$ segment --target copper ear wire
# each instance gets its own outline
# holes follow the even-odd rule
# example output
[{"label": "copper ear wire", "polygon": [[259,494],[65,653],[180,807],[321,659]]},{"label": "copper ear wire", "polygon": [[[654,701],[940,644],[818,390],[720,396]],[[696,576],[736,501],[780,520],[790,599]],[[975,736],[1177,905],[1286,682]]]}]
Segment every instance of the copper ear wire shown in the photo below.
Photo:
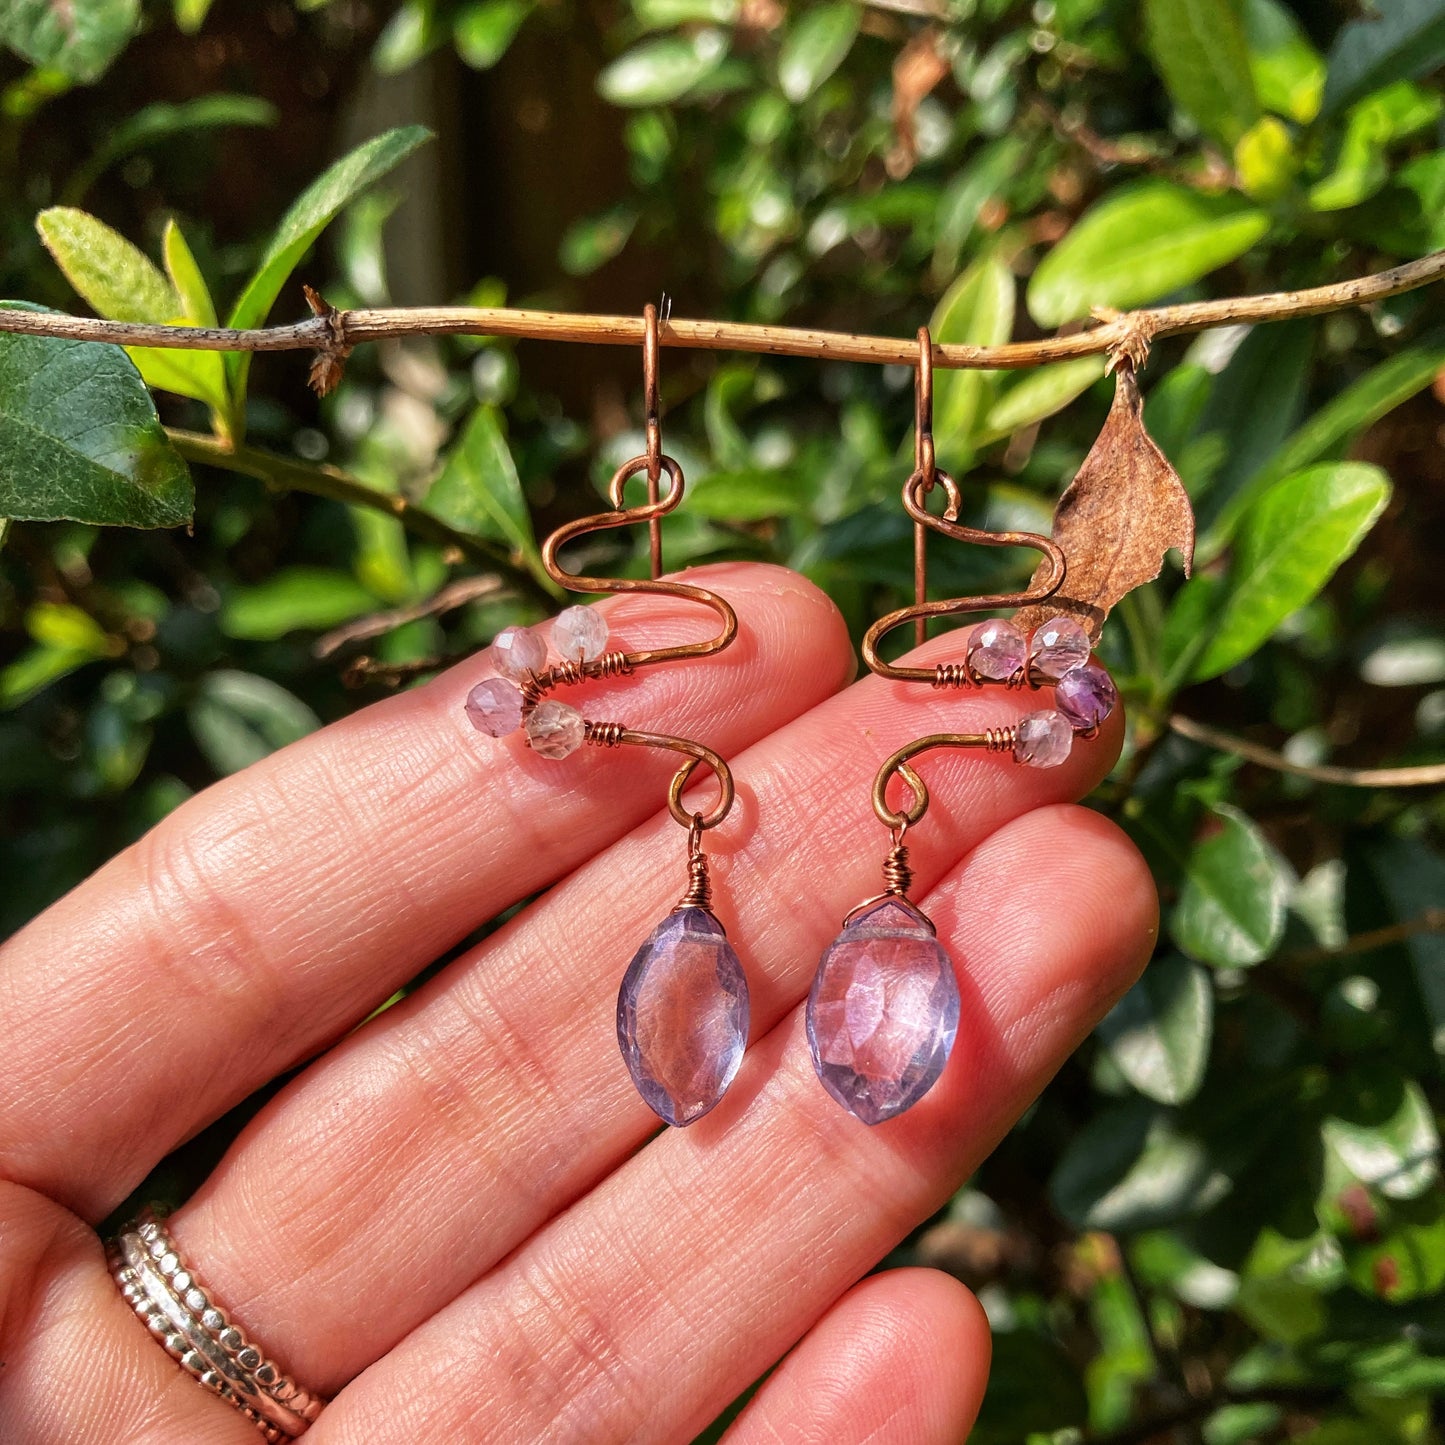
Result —
[{"label": "copper ear wire", "polygon": [[[707,640],[631,652],[611,651],[589,662],[562,661],[535,675],[523,686],[524,706],[529,712],[555,686],[632,673],[638,667],[705,657],[721,652],[736,639],[738,623],[734,608],[716,592],[693,584],[661,580],[660,520],[680,504],[686,483],[679,463],[662,452],[657,390],[657,310],[650,305],[645,309],[644,368],[647,450],[618,467],[607,488],[612,510],[566,523],[547,536],[540,551],[547,574],[567,590],[600,594],[640,593],[693,600],[715,612],[721,624],[720,632]],[[674,820],[694,834],[718,826],[730,812],[736,793],[730,769],[717,752],[691,739],[631,729],[619,723],[584,720],[584,740],[598,746],[629,745],[651,747],[685,755],[688,760],[672,778],[668,791],[668,808]],[[580,536],[646,523],[648,527],[651,576],[647,579],[607,578],[570,573],[559,561],[560,549]],[[707,812],[689,811],[681,800],[697,767],[704,764],[713,772],[718,786],[718,799]],[[646,503],[628,507],[624,501],[627,481],[644,474],[649,491]],[[689,856],[703,858],[694,839]],[[665,494],[660,490],[663,474],[668,480]],[[689,866],[705,868],[705,861]]]},{"label": "copper ear wire", "polygon": [[[1062,585],[1067,568],[1063,552],[1050,538],[1028,532],[987,532],[960,524],[961,490],[950,474],[937,466],[933,427],[933,347],[928,327],[918,330],[919,350],[915,376],[915,467],[902,489],[903,506],[914,523],[914,603],[879,618],[867,631],[861,649],[866,664],[875,674],[895,680],[928,682],[935,687],[979,686],[967,652],[962,663],[937,663],[932,669],[888,663],[878,651],[885,635],[911,621],[917,646],[924,642],[930,618],[1025,606],[1046,600]],[[1023,545],[1040,553],[1049,566],[1040,581],[1021,592],[927,601],[926,541],[929,530],[962,542],[994,547]],[[968,747],[1003,753],[1013,748],[1017,729],[1011,726],[974,733],[936,733],[917,739],[889,756],[876,775],[871,798],[875,814],[896,836],[889,868],[900,850],[902,831],[922,819],[930,801],[927,786],[910,761],[924,752],[941,747]],[[913,796],[902,810],[892,809],[887,800],[888,786],[895,775],[905,783]],[[942,516],[928,512],[926,498],[936,485],[943,487],[947,502]],[[1009,683],[1014,686],[1038,686],[1026,668]],[[896,875],[886,870],[890,893]]]}]

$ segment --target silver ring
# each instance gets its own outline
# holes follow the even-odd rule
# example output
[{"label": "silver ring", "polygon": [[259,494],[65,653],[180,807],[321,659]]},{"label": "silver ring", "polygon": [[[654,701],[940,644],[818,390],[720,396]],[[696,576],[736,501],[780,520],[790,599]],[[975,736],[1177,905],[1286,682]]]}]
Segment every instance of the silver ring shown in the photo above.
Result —
[{"label": "silver ring", "polygon": [[298,1385],[249,1340],[180,1257],[170,1234],[150,1209],[107,1246],[107,1263],[122,1294],[156,1339],[182,1368],[252,1421],[271,1445],[301,1436],[319,1416],[327,1401]]}]

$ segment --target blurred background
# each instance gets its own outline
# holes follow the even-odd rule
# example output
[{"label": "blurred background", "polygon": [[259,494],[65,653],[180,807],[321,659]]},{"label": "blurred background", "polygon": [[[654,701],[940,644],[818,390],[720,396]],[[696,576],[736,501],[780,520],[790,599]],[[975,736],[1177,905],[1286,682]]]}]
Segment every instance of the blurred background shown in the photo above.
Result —
[{"label": "blurred background", "polygon": [[[0,10],[0,295],[119,319],[287,321],[304,316],[303,279],[341,306],[463,302],[633,313],[667,293],[676,315],[785,323],[998,343],[1078,327],[1090,308],[1310,286],[1374,271],[1445,246],[1445,5],[1436,0],[896,0],[808,6],[773,0],[434,0],[424,3],[81,0]],[[1101,643],[1130,711],[1125,756],[1091,802],[1130,830],[1156,869],[1166,925],[1151,969],[955,1201],[890,1259],[948,1269],[981,1293],[996,1334],[980,1443],[1427,1445],[1445,1438],[1445,1199],[1438,1174],[1445,1030],[1445,409],[1445,311],[1428,288],[1364,310],[1158,342],[1142,375],[1148,426],[1189,487],[1200,522],[1195,580],[1171,566],[1117,609]],[[100,355],[145,425],[158,492],[95,504],[0,490],[15,521],[0,537],[0,935],[10,933],[195,790],[551,607],[534,539],[598,504],[598,484],[639,446],[640,359],[631,349],[452,338],[361,348],[324,401],[307,390],[306,356],[135,355],[158,413],[120,352]],[[858,634],[908,586],[910,540],[896,494],[912,459],[909,370],[664,350],[665,446],[688,471],[688,500],[665,536],[669,564],[752,556],[798,567],[831,593]],[[1113,392],[1100,360],[938,378],[939,459],[965,484],[972,524],[1041,529],[1099,429]],[[1019,586],[1033,559],[937,545],[934,595]],[[259,1099],[170,1159],[141,1195],[184,1198]],[[0,428],[17,384],[53,343],[0,337]],[[634,539],[606,543],[597,566],[639,569]]]}]

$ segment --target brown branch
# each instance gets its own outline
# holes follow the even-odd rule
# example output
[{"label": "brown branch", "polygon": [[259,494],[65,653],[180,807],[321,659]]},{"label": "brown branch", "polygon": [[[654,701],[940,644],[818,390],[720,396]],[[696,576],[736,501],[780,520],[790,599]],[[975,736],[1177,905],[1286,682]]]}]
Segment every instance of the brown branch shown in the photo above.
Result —
[{"label": "brown branch", "polygon": [[411,622],[446,612],[481,597],[498,592],[502,586],[501,579],[490,574],[458,579],[442,588],[431,597],[409,606],[392,609],[354,620],[322,635],[313,645],[313,655],[320,659],[325,659],[350,642],[368,639],[394,630]]},{"label": "brown branch", "polygon": [[1309,965],[1369,952],[1408,940],[1422,933],[1445,932],[1445,907],[1431,907],[1415,917],[1350,936],[1337,947],[1324,946],[1294,951],[1281,955],[1278,961],[1294,965]]},{"label": "brown branch", "polygon": [[390,515],[418,537],[450,549],[503,578],[510,587],[550,608],[552,599],[534,577],[496,544],[463,533],[399,495],[379,491],[335,467],[297,461],[250,446],[237,446],[209,435],[168,428],[167,434],[178,453],[185,459],[246,475],[286,490],[300,491]]},{"label": "brown branch", "polygon": [[1323,764],[1314,765],[1294,763],[1278,752],[1182,715],[1174,714],[1169,719],[1169,728],[1181,736],[1276,771],[1325,783],[1368,788],[1394,788],[1445,784],[1445,763],[1391,768],[1354,768]]},{"label": "brown branch", "polygon": [[441,671],[476,654],[471,650],[445,655],[434,655],[408,661],[388,662],[365,655],[358,656],[348,663],[342,674],[342,680],[347,687],[357,688],[372,683],[394,688],[423,675]]},{"label": "brown branch", "polygon": [[[0,332],[175,349],[241,351],[311,350],[327,353],[364,342],[418,335],[471,334],[638,346],[644,338],[641,316],[597,316],[500,308],[441,307],[437,308],[365,308],[331,313],[287,326],[239,330],[119,322],[0,307]],[[1311,289],[1196,302],[1129,312],[1072,335],[994,346],[935,344],[933,360],[937,367],[967,369],[1019,369],[1075,357],[1113,353],[1139,334],[1155,337],[1196,332],[1224,325],[1319,314],[1371,303],[1421,287],[1445,276],[1445,250],[1379,273]],[[719,321],[672,319],[660,324],[659,343],[678,347],[909,365],[917,360],[916,340]]]}]

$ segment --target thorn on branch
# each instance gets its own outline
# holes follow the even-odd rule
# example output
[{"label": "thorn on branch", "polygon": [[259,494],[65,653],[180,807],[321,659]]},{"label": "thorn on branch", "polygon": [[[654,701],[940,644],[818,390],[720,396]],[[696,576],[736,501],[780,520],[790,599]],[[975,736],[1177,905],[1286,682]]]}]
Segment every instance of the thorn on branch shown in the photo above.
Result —
[{"label": "thorn on branch", "polygon": [[334,390],[343,378],[346,361],[353,349],[347,338],[345,313],[332,306],[319,292],[306,283],[303,288],[306,300],[314,316],[326,321],[328,328],[328,339],[323,348],[314,356],[309,373],[309,383],[318,396],[324,397]]},{"label": "thorn on branch", "polygon": [[1109,359],[1105,374],[1112,373],[1121,362],[1127,359],[1136,374],[1143,368],[1147,361],[1152,343],[1158,328],[1157,320],[1148,312],[1123,313],[1111,307],[1098,306],[1091,308],[1091,317],[1118,332],[1117,339],[1111,341],[1108,350]]}]

